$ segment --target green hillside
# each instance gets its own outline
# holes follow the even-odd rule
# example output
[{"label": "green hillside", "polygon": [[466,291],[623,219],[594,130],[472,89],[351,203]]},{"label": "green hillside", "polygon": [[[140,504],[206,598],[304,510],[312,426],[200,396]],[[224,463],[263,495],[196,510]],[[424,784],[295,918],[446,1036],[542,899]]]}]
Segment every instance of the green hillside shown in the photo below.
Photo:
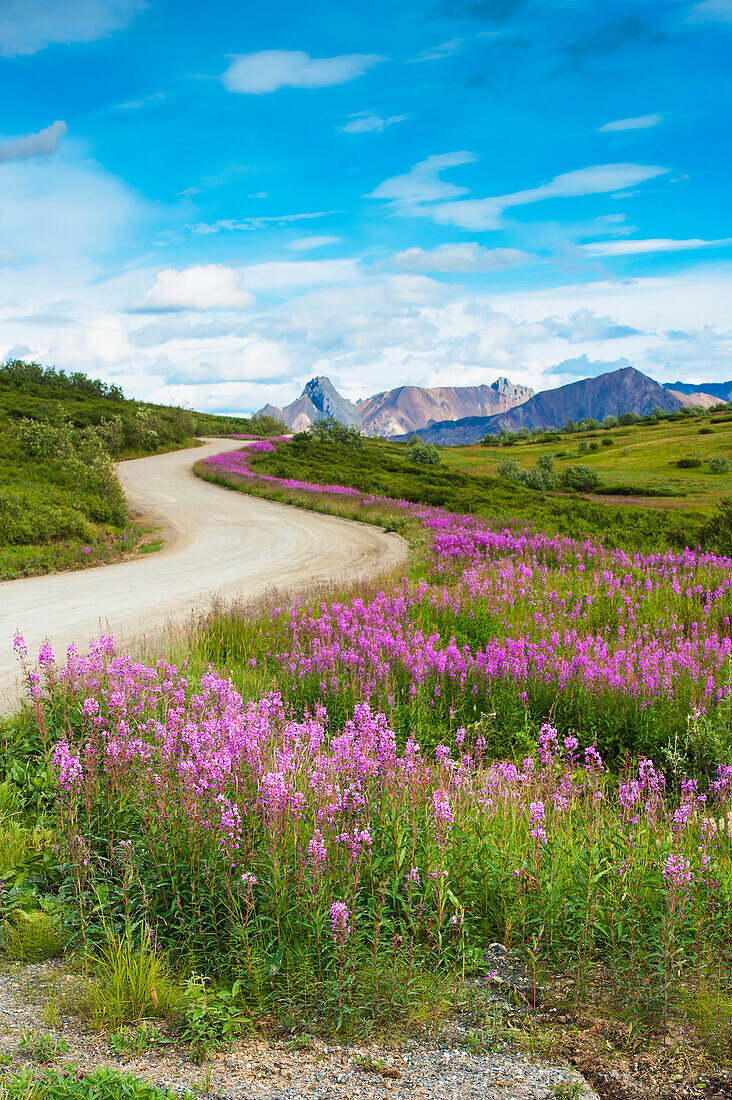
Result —
[{"label": "green hillside", "polygon": [[125,501],[114,468],[114,460],[166,451],[195,444],[196,436],[251,432],[272,433],[283,428],[276,422],[207,414],[126,399],[119,388],[90,379],[80,373],[71,375],[32,363],[13,361],[0,367],[0,580],[113,560],[131,552],[145,552],[144,533],[128,524]]},{"label": "green hillside", "polygon": [[[583,428],[572,426],[559,432],[541,433],[523,439],[516,436],[495,437],[474,446],[441,448],[442,462],[450,468],[475,475],[496,476],[500,466],[508,460],[515,460],[521,469],[531,469],[542,455],[553,457],[555,473],[560,476],[564,468],[579,462],[596,471],[601,481],[599,493],[605,497],[621,497],[632,504],[634,496],[656,509],[707,512],[732,492],[732,407],[722,406],[710,411],[696,410],[637,419],[636,423],[605,427]],[[714,458],[727,459],[730,470],[714,474]]]}]

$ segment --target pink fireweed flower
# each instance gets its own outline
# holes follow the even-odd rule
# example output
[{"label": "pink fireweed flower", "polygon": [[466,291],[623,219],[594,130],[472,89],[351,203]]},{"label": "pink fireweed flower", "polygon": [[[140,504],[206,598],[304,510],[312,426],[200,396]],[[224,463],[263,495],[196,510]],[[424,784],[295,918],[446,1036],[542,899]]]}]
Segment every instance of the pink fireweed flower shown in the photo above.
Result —
[{"label": "pink fireweed flower", "polygon": [[61,740],[55,746],[52,755],[52,767],[59,786],[63,791],[70,793],[82,776],[83,772],[79,753],[71,754],[68,742]]},{"label": "pink fireweed flower", "polygon": [[435,836],[439,843],[444,844],[448,837],[454,822],[454,817],[450,805],[448,793],[443,790],[438,789],[433,792],[432,799],[432,815],[435,832]]},{"label": "pink fireweed flower", "polygon": [[538,800],[529,804],[530,831],[530,835],[545,845],[548,839],[544,825],[545,817],[545,807],[542,801]]},{"label": "pink fireweed flower", "polygon": [[349,923],[351,915],[350,911],[345,903],[341,902],[335,902],[330,906],[331,930],[334,942],[343,941],[350,935],[350,928]]},{"label": "pink fireweed flower", "polygon": [[689,860],[676,853],[672,853],[668,858],[662,872],[663,877],[669,886],[677,888],[687,886],[692,881],[693,877]]}]

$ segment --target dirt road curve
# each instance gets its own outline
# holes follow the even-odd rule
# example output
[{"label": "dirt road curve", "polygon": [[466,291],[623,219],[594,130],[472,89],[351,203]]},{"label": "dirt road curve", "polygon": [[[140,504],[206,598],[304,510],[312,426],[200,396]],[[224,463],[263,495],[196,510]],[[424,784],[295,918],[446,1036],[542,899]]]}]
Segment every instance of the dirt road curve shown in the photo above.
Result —
[{"label": "dirt road curve", "polygon": [[406,543],[398,537],[369,526],[253,498],[198,480],[190,470],[195,460],[243,446],[239,441],[209,440],[203,447],[120,463],[119,474],[132,510],[162,525],[167,543],[161,552],[122,563],[44,577],[26,578],[0,584],[0,714],[12,710],[20,694],[18,664],[11,646],[16,629],[23,633],[32,656],[47,636],[58,656],[63,656],[67,645],[73,642],[81,648],[102,628],[123,645],[208,607],[214,597],[251,599],[273,588],[290,593],[320,581],[359,579],[405,559]]}]

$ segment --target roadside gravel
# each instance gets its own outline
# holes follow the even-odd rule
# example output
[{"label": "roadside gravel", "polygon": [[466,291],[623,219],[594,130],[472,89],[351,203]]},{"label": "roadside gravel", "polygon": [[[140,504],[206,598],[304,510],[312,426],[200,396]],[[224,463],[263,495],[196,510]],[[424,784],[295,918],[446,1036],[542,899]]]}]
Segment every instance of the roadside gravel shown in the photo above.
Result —
[{"label": "roadside gravel", "polygon": [[30,1063],[17,1046],[22,1031],[55,1035],[68,1045],[56,1064],[71,1063],[86,1071],[100,1065],[110,1066],[176,1090],[190,1089],[213,1100],[380,1100],[388,1096],[404,1100],[554,1100],[576,1080],[578,1092],[564,1092],[564,1096],[596,1100],[596,1094],[571,1067],[557,1063],[539,1062],[501,1043],[496,1050],[477,1053],[460,1047],[461,1029],[453,1024],[448,1032],[427,1042],[412,1040],[396,1043],[343,1044],[310,1040],[305,1048],[288,1041],[245,1040],[211,1058],[208,1068],[193,1065],[185,1048],[174,1045],[154,1046],[141,1054],[118,1055],[104,1036],[85,1030],[78,1017],[60,1014],[49,1027],[48,1003],[61,1005],[78,980],[60,960],[9,968],[0,975],[0,1054],[10,1057],[5,1074]]}]

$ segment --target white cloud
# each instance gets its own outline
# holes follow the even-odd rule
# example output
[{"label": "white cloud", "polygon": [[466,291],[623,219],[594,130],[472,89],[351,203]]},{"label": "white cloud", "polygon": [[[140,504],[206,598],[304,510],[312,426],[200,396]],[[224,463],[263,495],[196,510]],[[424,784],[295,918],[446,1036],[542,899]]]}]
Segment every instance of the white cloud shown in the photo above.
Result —
[{"label": "white cloud", "polygon": [[291,251],[307,251],[334,244],[340,243],[342,238],[335,236],[316,236],[298,238],[289,242],[285,247]]},{"label": "white cloud", "polygon": [[16,161],[47,157],[56,152],[61,137],[67,133],[68,127],[64,121],[55,121],[49,126],[38,132],[25,135],[0,143],[0,164]]},{"label": "white cloud", "polygon": [[448,183],[439,178],[439,173],[445,169],[471,163],[477,159],[475,154],[463,151],[447,154],[433,155],[415,165],[408,173],[387,179],[365,197],[388,200],[401,210],[411,211],[415,207],[428,203],[433,203],[466,193],[466,188]]},{"label": "white cloud", "polygon": [[432,271],[443,272],[484,272],[504,269],[514,265],[533,261],[535,257],[524,251],[512,248],[484,248],[475,242],[467,243],[443,244],[432,250],[427,250],[417,247],[407,249],[395,255],[392,261],[395,265],[406,270],[426,272]]},{"label": "white cloud", "polygon": [[474,200],[462,200],[444,203],[428,211],[438,222],[474,230],[499,228],[501,216],[506,209],[549,199],[575,197],[621,191],[666,173],[668,169],[658,166],[619,163],[595,166],[564,173],[537,187],[500,196]]},{"label": "white cloud", "polygon": [[544,319],[541,323],[549,335],[565,339],[571,343],[601,342],[607,340],[640,335],[639,330],[628,325],[620,324],[610,316],[601,316],[589,309],[579,309],[563,319],[555,317]]},{"label": "white cloud", "polygon": [[220,309],[235,310],[251,307],[256,302],[251,293],[240,288],[239,274],[232,268],[215,264],[189,267],[182,270],[166,269],[158,273],[155,282],[142,299],[132,307],[133,312],[158,312],[203,311]]},{"label": "white cloud", "polygon": [[461,38],[455,38],[441,43],[411,59],[412,62],[424,62],[442,59],[453,56],[459,52],[463,47],[465,43],[465,39]]},{"label": "white cloud", "polygon": [[732,23],[732,0],[701,0],[703,1],[694,5],[688,10],[687,21],[705,23],[709,22]]},{"label": "white cloud", "polygon": [[720,247],[732,244],[732,238],[712,240],[698,239],[689,239],[683,240],[662,239],[639,239],[604,241],[588,243],[582,246],[585,251],[594,257],[607,257],[627,255],[694,250],[709,247]]},{"label": "white cloud", "polygon": [[91,41],[104,37],[126,26],[136,14],[147,7],[146,0],[0,0],[0,55],[8,57],[33,54],[51,44],[66,44]]},{"label": "white cloud", "polygon": [[380,132],[394,124],[408,120],[410,116],[406,114],[383,118],[372,112],[367,111],[349,115],[349,121],[339,128],[340,132],[345,133],[358,134],[372,132]]},{"label": "white cloud", "polygon": [[647,115],[613,121],[606,123],[598,128],[598,132],[619,132],[650,128],[660,124],[664,117],[662,113],[652,113]]},{"label": "white cloud", "polygon": [[254,231],[270,226],[285,226],[303,220],[309,220],[327,216],[336,211],[320,211],[282,215],[255,216],[239,219],[220,219],[212,223],[199,222],[185,226],[192,232],[199,235],[217,234],[221,232],[248,231]]},{"label": "white cloud", "polygon": [[274,261],[259,263],[240,268],[243,284],[253,291],[268,294],[279,294],[296,291],[327,284],[348,284],[359,278],[359,270],[358,261],[351,259],[337,259],[339,260]]},{"label": "white cloud", "polygon": [[231,63],[222,76],[223,85],[229,92],[255,94],[270,93],[283,87],[314,88],[342,84],[362,75],[371,67],[384,59],[381,55],[354,54],[325,58],[312,58],[304,51],[266,50],[249,54],[232,56]]},{"label": "white cloud", "polygon": [[127,185],[88,157],[81,143],[70,139],[64,142],[50,162],[42,163],[34,159],[6,161],[0,170],[2,177],[2,201],[0,205],[0,239],[5,250],[16,254],[21,265],[38,264],[45,267],[54,263],[63,265],[55,274],[61,285],[68,283],[71,270],[77,262],[86,263],[133,236],[149,212],[146,203]]},{"label": "white cloud", "polygon": [[387,179],[366,197],[389,200],[396,213],[411,216],[428,216],[438,222],[472,230],[489,230],[499,228],[503,212],[509,208],[545,200],[621,191],[668,172],[665,167],[627,163],[600,165],[564,173],[537,187],[499,196],[477,199],[453,199],[457,195],[464,194],[466,189],[443,181],[438,174],[448,168],[466,164],[476,159],[473,153],[460,153],[432,156],[414,166],[409,173]]}]

